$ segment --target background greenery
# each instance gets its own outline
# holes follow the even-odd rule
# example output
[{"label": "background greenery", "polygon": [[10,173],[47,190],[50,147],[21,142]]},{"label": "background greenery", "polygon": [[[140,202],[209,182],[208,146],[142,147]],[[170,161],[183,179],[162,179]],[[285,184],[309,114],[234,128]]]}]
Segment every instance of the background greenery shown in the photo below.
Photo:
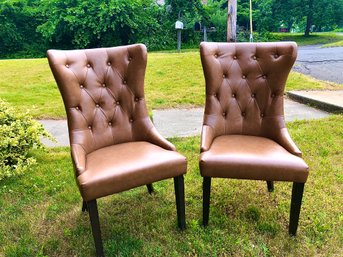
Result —
[{"label": "background greenery", "polygon": [[[216,28],[214,32],[208,33],[209,40],[216,41],[226,41],[227,0],[208,0],[208,5],[203,5],[200,0],[185,1],[181,0],[165,0],[165,5],[158,5],[155,0],[100,0],[96,1],[86,0],[0,0],[0,58],[42,57],[49,48],[67,49],[100,47],[120,45],[140,42],[146,44],[149,50],[173,49],[176,45],[175,21],[179,19],[184,22],[184,29],[182,33],[183,48],[197,47],[203,36],[201,32],[194,31],[194,27],[196,22],[208,28]],[[269,33],[276,32],[281,28],[302,32],[308,36],[310,31],[325,31],[334,30],[341,31],[343,24],[343,0],[267,0],[263,1],[253,0],[253,14],[255,37],[257,41],[276,40],[283,39]],[[243,41],[248,40],[249,14],[249,0],[238,0],[238,24],[239,29],[238,40]]]}]

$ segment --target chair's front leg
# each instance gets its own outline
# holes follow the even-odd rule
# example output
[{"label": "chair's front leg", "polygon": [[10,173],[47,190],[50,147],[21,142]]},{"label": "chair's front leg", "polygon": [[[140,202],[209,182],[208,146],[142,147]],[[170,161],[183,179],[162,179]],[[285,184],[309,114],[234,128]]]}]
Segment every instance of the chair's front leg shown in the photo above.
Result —
[{"label": "chair's front leg", "polygon": [[181,175],[177,177],[174,177],[174,185],[176,201],[177,215],[178,223],[178,227],[182,230],[184,230],[186,227],[185,216],[185,205],[184,186],[184,180],[183,175]]},{"label": "chair's front leg", "polygon": [[290,213],[290,215],[289,234],[295,236],[297,231],[298,224],[301,207],[302,200],[304,188],[304,183],[298,183],[294,182],[293,184],[292,191],[292,195]]},{"label": "chair's front leg", "polygon": [[211,177],[204,177],[203,180],[203,226],[207,226],[208,225],[209,217],[210,199],[211,183]]},{"label": "chair's front leg", "polygon": [[88,210],[91,224],[94,241],[96,249],[96,253],[97,257],[102,257],[104,256],[103,247],[102,243],[100,226],[98,212],[97,204],[96,200],[92,200],[87,202]]}]

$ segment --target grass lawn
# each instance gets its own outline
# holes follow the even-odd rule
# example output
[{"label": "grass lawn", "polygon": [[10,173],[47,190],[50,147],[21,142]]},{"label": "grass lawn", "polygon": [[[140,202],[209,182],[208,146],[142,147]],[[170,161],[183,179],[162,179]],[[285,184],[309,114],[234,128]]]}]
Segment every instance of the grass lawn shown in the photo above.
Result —
[{"label": "grass lawn", "polygon": [[[146,80],[146,99],[149,109],[177,107],[187,107],[204,106],[205,85],[199,54],[197,51],[182,53],[149,53]],[[13,106],[22,111],[28,111],[34,118],[52,118],[57,119],[66,117],[61,97],[51,73],[46,59],[22,59],[20,60],[0,60],[0,98],[6,100]],[[343,88],[343,86],[332,83],[323,82],[295,72],[291,72],[286,90],[327,89],[334,89]]]},{"label": "grass lawn", "polygon": [[[172,179],[153,184],[157,192],[149,196],[145,186],[98,200],[99,210],[106,256],[275,256],[343,256],[343,220],[342,207],[343,191],[343,147],[343,115],[336,115],[325,119],[309,121],[297,121],[288,124],[291,135],[302,151],[305,159],[311,170],[305,190],[297,238],[288,236],[288,227],[291,183],[280,182],[275,184],[275,191],[269,194],[264,181],[253,181],[213,179],[210,220],[209,228],[201,228],[202,194],[198,165],[199,137],[172,139],[179,151],[187,156],[189,164],[188,172],[185,177],[187,230],[183,233],[178,231],[176,223],[176,214]],[[81,199],[74,178],[69,152],[67,148],[53,148],[46,151],[39,150],[33,152],[39,163],[32,171],[20,177],[8,179],[0,183],[0,256],[91,256],[95,254],[88,215],[81,213]]]},{"label": "grass lawn", "polygon": [[343,40],[339,41],[336,42],[323,45],[322,47],[342,47],[343,45]]},{"label": "grass lawn", "polygon": [[296,41],[298,45],[309,45],[324,44],[328,44],[337,42],[343,40],[343,35],[340,35],[334,32],[323,32],[321,33],[310,33],[310,36],[306,37],[305,38],[304,33],[271,33],[274,35],[280,39],[278,40],[287,41]]}]

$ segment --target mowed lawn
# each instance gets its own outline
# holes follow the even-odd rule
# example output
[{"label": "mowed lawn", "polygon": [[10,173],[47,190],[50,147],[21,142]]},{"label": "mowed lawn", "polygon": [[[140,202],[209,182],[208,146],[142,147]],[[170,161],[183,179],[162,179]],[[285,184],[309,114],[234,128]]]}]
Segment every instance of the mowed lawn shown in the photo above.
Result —
[{"label": "mowed lawn", "polygon": [[[183,53],[149,53],[145,84],[146,100],[149,109],[188,107],[203,106],[205,99],[205,84],[201,65],[199,52],[194,51]],[[49,68],[47,59],[24,59],[20,60],[0,60],[0,97],[21,111],[28,111],[33,117],[42,119],[47,118],[60,119],[65,117],[65,113],[61,97]],[[315,89],[342,89],[343,85],[320,81],[296,72],[292,72],[287,83],[286,90]]]},{"label": "mowed lawn", "polygon": [[[343,152],[343,115],[336,115],[325,119],[309,121],[297,121],[288,124],[291,135],[302,151],[304,158],[311,170],[305,189],[297,237],[288,236],[288,226],[291,190],[291,183],[277,181],[274,193],[268,193],[265,181],[256,181],[213,179],[210,219],[209,227],[205,228],[201,227],[202,197],[201,180],[198,167],[199,137],[172,139],[179,151],[188,157],[188,172],[185,177],[185,188],[187,229],[181,233],[177,228],[174,192],[172,179],[155,183],[156,194],[149,195],[145,186],[98,200],[105,252],[107,256],[285,256],[343,256],[343,215],[342,210],[343,188],[342,160]],[[31,153],[38,159],[38,165],[31,171],[20,177],[8,179],[0,183],[0,256],[94,256],[95,252],[88,215],[81,212],[81,199],[75,182],[68,148],[52,148],[45,151],[35,151]]]}]

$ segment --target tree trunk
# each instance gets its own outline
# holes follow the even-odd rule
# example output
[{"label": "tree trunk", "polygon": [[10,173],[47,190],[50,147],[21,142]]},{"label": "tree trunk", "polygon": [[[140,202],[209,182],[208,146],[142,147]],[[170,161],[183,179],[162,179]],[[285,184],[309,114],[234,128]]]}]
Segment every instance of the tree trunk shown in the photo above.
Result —
[{"label": "tree trunk", "polygon": [[307,15],[307,19],[305,31],[305,36],[309,36],[310,31],[312,24],[313,12],[313,8],[314,0],[309,0],[309,7]]},{"label": "tree trunk", "polygon": [[227,29],[227,42],[235,42],[236,40],[236,30],[237,12],[237,0],[228,0],[228,10]]}]

